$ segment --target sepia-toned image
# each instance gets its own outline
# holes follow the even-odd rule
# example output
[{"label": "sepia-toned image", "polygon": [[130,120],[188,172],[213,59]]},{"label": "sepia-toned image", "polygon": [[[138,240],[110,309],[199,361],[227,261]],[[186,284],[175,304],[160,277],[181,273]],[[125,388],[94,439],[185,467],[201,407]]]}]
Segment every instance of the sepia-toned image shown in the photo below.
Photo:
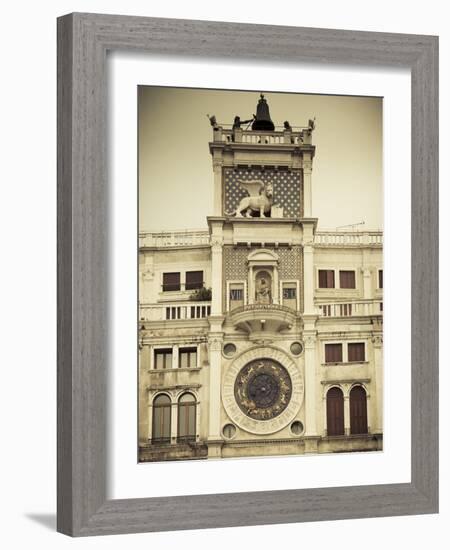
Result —
[{"label": "sepia-toned image", "polygon": [[139,302],[138,336],[139,360],[139,462],[381,451],[383,436],[383,233],[382,98],[140,86],[138,90]]}]

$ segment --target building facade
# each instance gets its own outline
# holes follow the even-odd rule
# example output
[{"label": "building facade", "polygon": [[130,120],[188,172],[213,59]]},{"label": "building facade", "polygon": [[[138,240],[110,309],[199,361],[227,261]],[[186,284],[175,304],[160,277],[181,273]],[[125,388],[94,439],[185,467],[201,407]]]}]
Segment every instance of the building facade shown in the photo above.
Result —
[{"label": "building facade", "polygon": [[209,148],[212,159],[214,202],[207,229],[139,234],[139,461],[149,461],[380,450],[382,446],[383,418],[383,355],[382,351],[383,281],[382,233],[378,231],[318,231],[312,207],[312,183],[314,122],[295,131],[286,121],[282,129],[274,128],[266,100],[261,95],[251,129],[243,129],[239,119],[228,130],[211,116],[212,136]]}]

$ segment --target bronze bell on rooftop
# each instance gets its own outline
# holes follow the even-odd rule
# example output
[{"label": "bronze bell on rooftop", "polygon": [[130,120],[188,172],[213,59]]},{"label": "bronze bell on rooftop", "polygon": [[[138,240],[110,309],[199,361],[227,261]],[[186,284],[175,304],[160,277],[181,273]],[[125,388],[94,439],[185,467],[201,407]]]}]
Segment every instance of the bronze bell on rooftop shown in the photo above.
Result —
[{"label": "bronze bell on rooftop", "polygon": [[260,94],[260,98],[258,102],[257,107],[256,117],[252,125],[252,130],[261,131],[274,131],[275,127],[271,119],[268,104],[263,94]]}]

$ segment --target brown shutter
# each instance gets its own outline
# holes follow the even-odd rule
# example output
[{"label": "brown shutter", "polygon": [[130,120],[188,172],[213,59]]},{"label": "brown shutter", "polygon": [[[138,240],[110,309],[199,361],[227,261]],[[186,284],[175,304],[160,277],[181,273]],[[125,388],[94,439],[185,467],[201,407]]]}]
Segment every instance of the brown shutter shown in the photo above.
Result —
[{"label": "brown shutter", "polygon": [[342,344],[325,344],[325,362],[327,363],[342,362]]},{"label": "brown shutter", "polygon": [[319,270],[319,288],[334,288],[335,284],[334,275],[334,271],[332,270]]},{"label": "brown shutter", "polygon": [[378,285],[379,289],[383,289],[383,270],[379,270],[378,273]]},{"label": "brown shutter", "polygon": [[355,281],[355,272],[349,270],[339,271],[340,284],[340,288],[351,289],[352,289],[356,288]]},{"label": "brown shutter", "polygon": [[186,272],[186,284],[185,289],[188,290],[199,289],[203,287],[203,271],[193,271],[189,272]]},{"label": "brown shutter", "polygon": [[327,434],[330,436],[344,435],[344,402],[342,390],[336,387],[333,387],[327,393]]},{"label": "brown shutter", "polygon": [[350,362],[365,361],[365,347],[364,343],[349,343],[348,346],[348,361]]},{"label": "brown shutter", "polygon": [[178,272],[176,273],[163,273],[163,291],[175,291],[180,290],[180,273]]},{"label": "brown shutter", "polygon": [[354,386],[350,393],[350,430],[351,434],[368,434],[367,415],[367,399],[365,389],[361,386]]}]

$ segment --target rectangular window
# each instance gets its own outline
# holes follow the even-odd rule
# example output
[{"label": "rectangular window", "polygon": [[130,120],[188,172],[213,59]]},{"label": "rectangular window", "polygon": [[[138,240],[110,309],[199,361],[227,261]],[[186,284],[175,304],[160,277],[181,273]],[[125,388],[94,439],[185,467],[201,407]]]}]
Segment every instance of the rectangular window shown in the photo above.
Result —
[{"label": "rectangular window", "polygon": [[351,362],[361,362],[365,361],[365,347],[364,343],[349,343],[348,346],[348,361]]},{"label": "rectangular window", "polygon": [[170,291],[179,291],[180,289],[180,273],[178,272],[176,273],[163,273],[163,292]]},{"label": "rectangular window", "polygon": [[343,270],[339,272],[340,288],[347,289],[352,289],[356,288],[355,281],[355,271],[351,270]]},{"label": "rectangular window", "polygon": [[338,363],[342,362],[342,344],[325,344],[325,363]]},{"label": "rectangular window", "polygon": [[378,287],[379,289],[383,289],[383,270],[379,270],[378,273]]},{"label": "rectangular window", "polygon": [[168,348],[169,349],[159,349],[155,350],[154,357],[154,363],[155,369],[168,369],[172,368],[172,349]]},{"label": "rectangular window", "polygon": [[193,368],[197,367],[197,348],[180,348],[179,353],[179,368]]},{"label": "rectangular window", "polygon": [[189,271],[191,272],[186,272],[186,280],[185,289],[188,290],[201,289],[203,286],[203,271]]},{"label": "rectangular window", "polygon": [[319,270],[319,288],[335,288],[335,281],[334,270]]}]

